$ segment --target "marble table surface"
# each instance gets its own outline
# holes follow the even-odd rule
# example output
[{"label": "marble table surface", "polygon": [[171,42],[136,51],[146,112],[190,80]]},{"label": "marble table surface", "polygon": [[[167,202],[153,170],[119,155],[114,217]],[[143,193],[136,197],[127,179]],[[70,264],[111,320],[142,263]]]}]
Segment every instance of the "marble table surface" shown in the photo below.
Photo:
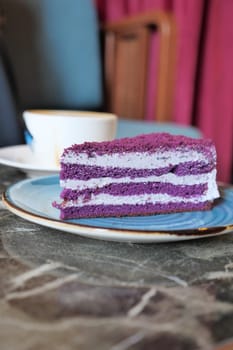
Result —
[{"label": "marble table surface", "polygon": [[[215,349],[229,343],[233,336],[233,234],[199,240],[174,243],[152,244],[137,244],[109,242],[85,238],[47,228],[25,221],[6,210],[1,201],[0,208],[0,350],[38,350],[45,349],[54,350],[88,349],[101,350],[161,350],[180,350]],[[25,175],[11,168],[0,166],[0,192],[12,183],[23,179]]]}]

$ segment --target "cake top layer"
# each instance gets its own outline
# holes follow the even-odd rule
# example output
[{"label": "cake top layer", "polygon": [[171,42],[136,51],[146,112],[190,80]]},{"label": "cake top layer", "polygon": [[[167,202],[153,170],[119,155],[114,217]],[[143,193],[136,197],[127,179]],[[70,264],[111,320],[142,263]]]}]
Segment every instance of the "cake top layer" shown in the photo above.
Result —
[{"label": "cake top layer", "polygon": [[64,156],[71,151],[75,153],[87,153],[90,157],[92,153],[100,155],[105,154],[123,153],[132,152],[147,152],[151,153],[157,151],[161,152],[171,150],[190,150],[194,149],[199,152],[204,153],[208,156],[215,157],[215,149],[214,145],[212,141],[208,139],[196,139],[181,135],[174,135],[167,133],[153,133],[149,134],[144,134],[133,137],[117,139],[112,141],[98,142],[86,142],[82,144],[76,144],[64,150],[63,156]]}]

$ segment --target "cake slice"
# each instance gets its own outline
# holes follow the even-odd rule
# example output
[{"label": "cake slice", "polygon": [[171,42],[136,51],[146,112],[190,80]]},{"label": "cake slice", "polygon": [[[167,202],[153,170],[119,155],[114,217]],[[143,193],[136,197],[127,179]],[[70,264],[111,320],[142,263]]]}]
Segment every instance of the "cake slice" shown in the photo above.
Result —
[{"label": "cake slice", "polygon": [[129,138],[124,138],[106,142],[90,142],[74,145],[64,150],[61,160],[60,183],[62,189],[61,193],[62,203],[52,203],[56,207],[60,209],[60,219],[119,216],[146,215],[210,209],[215,198],[219,197],[216,181],[216,151],[212,140],[196,139],[183,136],[172,135],[167,133],[152,133]]}]

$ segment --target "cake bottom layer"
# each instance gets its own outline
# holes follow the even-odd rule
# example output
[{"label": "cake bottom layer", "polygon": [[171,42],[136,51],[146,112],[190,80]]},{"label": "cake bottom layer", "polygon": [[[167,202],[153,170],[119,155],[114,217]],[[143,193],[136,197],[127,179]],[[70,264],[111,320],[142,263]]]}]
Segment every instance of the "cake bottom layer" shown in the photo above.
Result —
[{"label": "cake bottom layer", "polygon": [[131,216],[150,215],[172,213],[178,212],[189,211],[207,210],[211,209],[212,204],[209,200],[205,202],[197,203],[179,203],[153,204],[149,203],[144,205],[126,205],[128,204],[121,205],[85,205],[81,207],[69,207],[63,208],[61,204],[53,203],[53,206],[60,209],[60,218],[63,219],[83,218],[100,217],[112,217]]}]

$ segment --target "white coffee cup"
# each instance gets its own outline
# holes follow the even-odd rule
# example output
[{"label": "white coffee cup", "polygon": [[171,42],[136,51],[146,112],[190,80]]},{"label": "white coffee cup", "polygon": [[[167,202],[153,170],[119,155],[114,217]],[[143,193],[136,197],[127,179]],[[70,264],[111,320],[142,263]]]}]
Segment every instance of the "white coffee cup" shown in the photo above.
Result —
[{"label": "white coffee cup", "polygon": [[88,141],[108,141],[115,138],[117,125],[117,119],[116,115],[108,113],[85,111],[52,110],[51,110],[27,110],[23,112],[23,118],[27,129],[32,137],[31,147],[33,152],[34,161],[44,166],[55,167],[59,166],[60,157],[64,149],[74,144],[79,144]]}]

